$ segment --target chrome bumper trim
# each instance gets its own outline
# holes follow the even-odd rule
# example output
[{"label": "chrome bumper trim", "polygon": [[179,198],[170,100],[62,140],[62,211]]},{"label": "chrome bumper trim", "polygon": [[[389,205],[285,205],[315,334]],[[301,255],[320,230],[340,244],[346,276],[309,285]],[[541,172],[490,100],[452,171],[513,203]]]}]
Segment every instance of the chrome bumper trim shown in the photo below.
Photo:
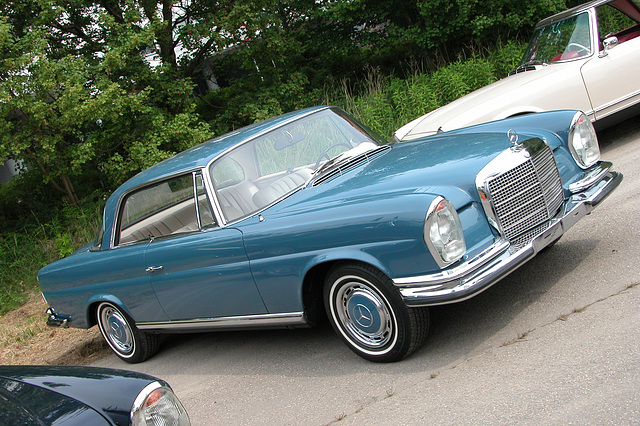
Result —
[{"label": "chrome bumper trim", "polygon": [[570,192],[574,194],[580,192],[584,191],[603,179],[606,174],[611,170],[612,166],[612,162],[600,162],[597,167],[590,171],[585,174],[582,179],[573,183],[569,185]]},{"label": "chrome bumper trim", "polygon": [[602,168],[606,168],[606,173],[599,173],[600,180],[593,182],[592,186],[581,192],[573,195],[564,203],[564,207],[558,215],[550,221],[549,227],[517,251],[512,251],[508,242],[499,239],[488,249],[473,259],[449,270],[430,275],[393,279],[394,283],[398,288],[406,304],[413,307],[447,304],[465,300],[477,295],[502,279],[532,258],[543,249],[559,238],[580,219],[587,215],[619,185],[624,175],[610,170],[610,163],[601,163]]},{"label": "chrome bumper trim", "polygon": [[135,324],[139,329],[149,331],[153,330],[158,331],[185,331],[219,330],[241,328],[278,328],[303,327],[307,325],[307,321],[303,312],[296,312],[292,313],[265,314],[210,318],[190,320],[181,320],[161,322],[142,322]]},{"label": "chrome bumper trim", "polygon": [[68,328],[71,321],[71,316],[56,313],[53,308],[48,308],[46,311],[48,317],[46,322],[47,326],[56,327]]}]

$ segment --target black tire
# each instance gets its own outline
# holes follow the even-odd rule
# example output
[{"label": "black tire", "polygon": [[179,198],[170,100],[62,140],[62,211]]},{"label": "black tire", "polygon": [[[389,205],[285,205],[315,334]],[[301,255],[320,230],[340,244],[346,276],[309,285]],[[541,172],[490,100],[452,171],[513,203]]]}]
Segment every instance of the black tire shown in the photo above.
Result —
[{"label": "black tire", "polygon": [[107,302],[102,302],[98,307],[96,312],[98,325],[101,333],[104,339],[115,354],[124,361],[132,364],[142,362],[154,355],[159,351],[159,336],[155,334],[150,334],[140,331],[135,325],[133,320],[125,313],[114,304]]},{"label": "black tire", "polygon": [[365,359],[376,362],[391,362],[398,361],[409,355],[422,345],[426,339],[429,326],[429,315],[428,308],[410,308],[406,306],[398,290],[387,276],[369,265],[356,263],[335,266],[328,274],[324,288],[324,301],[328,317],[335,331],[352,351]]}]

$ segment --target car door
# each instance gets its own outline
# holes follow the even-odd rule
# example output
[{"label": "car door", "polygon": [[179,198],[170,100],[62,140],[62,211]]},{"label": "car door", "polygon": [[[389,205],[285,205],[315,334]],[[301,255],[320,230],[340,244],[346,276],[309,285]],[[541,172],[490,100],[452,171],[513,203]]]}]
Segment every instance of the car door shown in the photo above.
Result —
[{"label": "car door", "polygon": [[596,115],[596,119],[600,119],[632,105],[640,101],[640,83],[637,77],[637,73],[640,68],[640,38],[636,38],[606,51],[607,55],[603,57],[596,57],[586,63],[581,70],[584,81]]},{"label": "car door", "polygon": [[[640,81],[637,77],[638,69],[640,69],[640,37],[629,39],[621,33],[618,45],[605,50],[603,46],[600,46],[600,55],[595,56],[582,67],[581,73],[595,112],[596,119],[600,119],[617,112],[634,104],[640,102]],[[634,22],[609,6],[605,5],[598,8],[599,38],[605,38],[609,33],[620,31]],[[617,19],[600,19],[606,13],[619,15]],[[620,22],[617,27],[615,22]]]},{"label": "car door", "polygon": [[[192,320],[267,313],[266,309],[253,279],[240,230],[218,227],[216,223],[199,173],[195,173],[193,181],[196,188],[198,203],[191,202],[182,207],[180,222],[184,227],[179,231],[153,238],[146,250],[145,260],[151,279],[151,284],[162,307],[171,320]],[[191,213],[191,226],[184,211]],[[173,184],[174,188],[182,187],[184,182],[180,184]]]},{"label": "car door", "polygon": [[204,319],[231,316],[267,313],[253,279],[240,232],[234,229],[213,229],[189,235],[159,239],[152,242],[147,249],[146,263],[151,271],[151,282],[160,303],[171,320]]}]

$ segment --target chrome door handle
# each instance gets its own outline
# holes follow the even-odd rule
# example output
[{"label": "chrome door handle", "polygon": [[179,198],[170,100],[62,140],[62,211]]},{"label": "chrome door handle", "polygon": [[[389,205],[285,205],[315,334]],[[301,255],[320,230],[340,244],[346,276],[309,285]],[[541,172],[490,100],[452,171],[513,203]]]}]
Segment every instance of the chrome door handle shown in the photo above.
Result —
[{"label": "chrome door handle", "polygon": [[145,271],[149,273],[151,273],[158,272],[163,270],[163,266],[149,266],[151,267],[147,267]]}]

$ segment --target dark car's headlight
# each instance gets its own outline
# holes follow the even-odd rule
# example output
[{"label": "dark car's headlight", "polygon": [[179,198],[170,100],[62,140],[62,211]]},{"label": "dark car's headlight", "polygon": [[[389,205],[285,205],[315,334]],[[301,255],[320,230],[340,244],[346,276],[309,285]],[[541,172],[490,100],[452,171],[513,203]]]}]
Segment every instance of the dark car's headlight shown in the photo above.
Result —
[{"label": "dark car's headlight", "polygon": [[148,426],[166,426],[170,425],[181,426],[190,426],[190,421],[186,411],[180,402],[177,397],[169,387],[159,382],[153,382],[144,388],[140,393],[134,402],[131,413],[131,424],[135,426],[141,425]]},{"label": "dark car's headlight", "polygon": [[462,257],[466,251],[466,246],[461,223],[457,212],[451,203],[443,197],[439,196],[430,205],[425,222],[424,231],[424,239],[432,255],[440,267],[444,267],[456,261]]},{"label": "dark car's headlight", "polygon": [[600,152],[596,134],[593,125],[583,112],[579,112],[574,115],[571,125],[569,135],[569,147],[574,158],[580,167],[584,168],[588,168],[595,164],[600,159]]}]

